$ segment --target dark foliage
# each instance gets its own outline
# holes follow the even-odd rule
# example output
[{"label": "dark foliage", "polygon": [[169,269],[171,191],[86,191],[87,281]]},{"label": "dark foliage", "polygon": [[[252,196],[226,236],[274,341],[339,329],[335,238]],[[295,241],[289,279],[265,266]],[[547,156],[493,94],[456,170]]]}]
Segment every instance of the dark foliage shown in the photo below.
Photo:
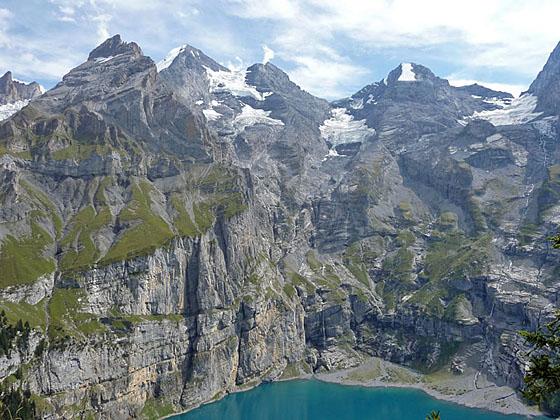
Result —
[{"label": "dark foliage", "polygon": [[31,393],[27,390],[16,389],[12,387],[8,387],[4,385],[0,385],[0,418],[8,420],[26,420],[39,418],[38,417],[35,403],[31,397]]},{"label": "dark foliage", "polygon": [[9,323],[4,310],[0,311],[0,356],[6,355],[8,358],[15,342],[17,348],[21,351],[27,351],[28,347],[29,339],[31,328],[28,322],[23,323],[21,319],[17,321],[16,325],[14,326]]}]

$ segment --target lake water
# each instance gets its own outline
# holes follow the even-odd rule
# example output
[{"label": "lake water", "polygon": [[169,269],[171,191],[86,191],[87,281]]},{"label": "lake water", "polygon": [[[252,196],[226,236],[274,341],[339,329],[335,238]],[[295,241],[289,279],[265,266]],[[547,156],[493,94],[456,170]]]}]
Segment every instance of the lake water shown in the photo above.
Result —
[{"label": "lake water", "polygon": [[278,420],[298,420],[302,419],[319,420],[367,420],[424,420],[426,415],[432,410],[439,410],[443,420],[514,420],[526,418],[521,416],[508,416],[481,410],[468,408],[435,399],[420,390],[397,388],[372,388],[326,383],[314,380],[295,380],[291,381],[264,384],[246,392],[231,394],[219,401],[206,405],[187,413],[174,417],[173,420],[250,420],[255,419]]}]

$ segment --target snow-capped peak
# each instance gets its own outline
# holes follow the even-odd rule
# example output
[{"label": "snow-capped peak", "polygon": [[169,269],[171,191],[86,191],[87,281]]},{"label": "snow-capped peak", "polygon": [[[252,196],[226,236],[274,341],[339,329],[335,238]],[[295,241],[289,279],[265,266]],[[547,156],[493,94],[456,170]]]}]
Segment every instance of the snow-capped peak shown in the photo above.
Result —
[{"label": "snow-capped peak", "polygon": [[401,63],[400,68],[401,66],[401,73],[398,79],[398,81],[410,82],[411,81],[416,81],[416,75],[414,71],[411,63]]},{"label": "snow-capped peak", "polygon": [[160,72],[165,69],[169,67],[178,55],[184,51],[187,47],[187,45],[182,45],[171,50],[164,59],[157,63],[157,68],[158,72]]}]

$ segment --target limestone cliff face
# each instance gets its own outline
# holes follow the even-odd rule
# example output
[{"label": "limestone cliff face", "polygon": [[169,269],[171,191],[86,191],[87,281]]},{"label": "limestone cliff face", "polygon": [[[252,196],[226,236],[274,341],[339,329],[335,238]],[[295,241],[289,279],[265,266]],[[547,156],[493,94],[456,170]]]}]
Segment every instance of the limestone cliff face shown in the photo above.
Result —
[{"label": "limestone cliff face", "polygon": [[[457,355],[469,355],[469,362],[498,382],[520,386],[523,369],[523,344],[514,331],[539,325],[558,304],[557,252],[548,248],[545,238],[557,228],[560,201],[558,116],[551,107],[544,113],[538,90],[515,99],[479,86],[456,89],[421,65],[402,63],[384,80],[332,104],[304,92],[273,64],[255,65],[243,72],[228,70],[188,44],[157,65],[136,46],[115,36],[98,47],[54,88],[0,124],[0,306],[13,322],[29,322],[31,332],[24,344],[14,339],[8,353],[0,355],[0,378],[27,386],[39,401],[44,418],[125,418],[182,411],[264,381],[302,373],[352,366],[370,354],[428,371],[440,368]],[[555,66],[547,65],[547,81]]]},{"label": "limestone cliff face", "polygon": [[13,79],[12,73],[8,70],[0,79],[0,106],[20,101],[28,101],[39,96],[43,93],[42,87],[37,82],[27,83],[21,82]]}]

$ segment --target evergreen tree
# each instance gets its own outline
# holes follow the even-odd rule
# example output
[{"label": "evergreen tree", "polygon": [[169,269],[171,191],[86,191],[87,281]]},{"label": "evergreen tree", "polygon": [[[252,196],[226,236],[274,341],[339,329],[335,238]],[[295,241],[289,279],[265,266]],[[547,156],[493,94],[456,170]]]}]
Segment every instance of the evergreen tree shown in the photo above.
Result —
[{"label": "evergreen tree", "polygon": [[560,415],[560,311],[557,311],[555,318],[544,326],[533,332],[523,331],[520,333],[532,347],[530,354],[529,367],[524,379],[526,386],[523,393],[526,398],[537,403],[545,411],[556,416]]},{"label": "evergreen tree", "polygon": [[15,389],[12,387],[8,387],[0,384],[0,418],[10,420],[30,420],[38,417],[35,403],[31,397],[31,394],[29,390],[22,391],[21,389]]},{"label": "evergreen tree", "polygon": [[440,411],[434,411],[436,410],[432,411],[426,416],[426,420],[441,420]]},{"label": "evergreen tree", "polygon": [[[557,311],[553,320],[542,327],[533,332],[525,331],[519,332],[532,347],[532,349],[529,353],[529,368],[524,379],[526,385],[523,393],[525,397],[531,401],[538,403],[541,408],[546,412],[555,416],[560,416],[560,311]],[[556,235],[552,240],[554,248],[560,249],[560,235]]]}]

